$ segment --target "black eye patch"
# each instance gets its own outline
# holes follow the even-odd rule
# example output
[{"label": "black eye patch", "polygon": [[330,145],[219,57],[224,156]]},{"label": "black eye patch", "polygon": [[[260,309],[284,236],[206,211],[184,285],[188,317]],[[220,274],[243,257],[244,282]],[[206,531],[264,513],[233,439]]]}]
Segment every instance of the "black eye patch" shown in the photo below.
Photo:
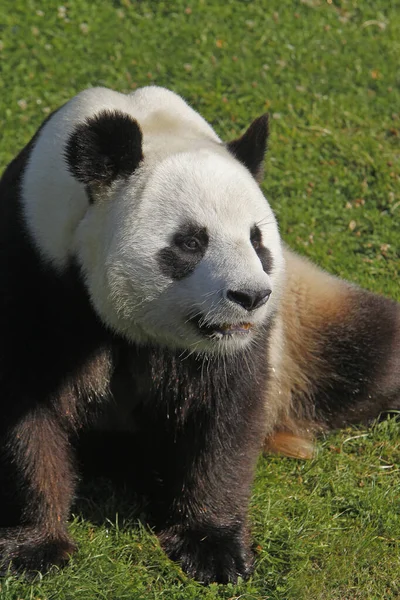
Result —
[{"label": "black eye patch", "polygon": [[260,229],[256,224],[251,228],[250,235],[250,240],[259,259],[262,265],[264,271],[268,274],[270,274],[273,268],[273,258],[270,250],[263,245],[262,233]]},{"label": "black eye patch", "polygon": [[191,274],[202,259],[207,249],[209,238],[206,228],[191,223],[187,223],[179,228],[173,236],[170,245],[164,248],[158,252],[158,262],[161,272],[168,277],[176,280],[180,280]]}]

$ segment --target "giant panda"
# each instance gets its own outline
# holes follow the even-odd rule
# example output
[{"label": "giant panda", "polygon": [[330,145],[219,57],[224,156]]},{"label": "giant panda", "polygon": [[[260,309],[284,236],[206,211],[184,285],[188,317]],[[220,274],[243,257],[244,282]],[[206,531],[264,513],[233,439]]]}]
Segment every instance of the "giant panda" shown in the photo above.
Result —
[{"label": "giant panda", "polygon": [[102,88],[86,89],[52,114],[6,170],[0,182],[0,392],[2,416],[0,423],[0,555],[2,570],[33,572],[63,564],[76,548],[66,526],[79,475],[75,454],[83,431],[129,428],[133,446],[125,455],[123,467],[148,497],[150,520],[167,554],[191,576],[203,582],[233,582],[252,573],[253,559],[247,513],[255,462],[262,447],[307,456],[309,437],[317,431],[371,419],[384,409],[400,407],[400,305],[327,275],[282,245],[274,215],[259,186],[268,134],[268,117],[257,118],[240,138],[224,144],[207,122],[175,93],[158,87],[146,87],[128,95]]}]

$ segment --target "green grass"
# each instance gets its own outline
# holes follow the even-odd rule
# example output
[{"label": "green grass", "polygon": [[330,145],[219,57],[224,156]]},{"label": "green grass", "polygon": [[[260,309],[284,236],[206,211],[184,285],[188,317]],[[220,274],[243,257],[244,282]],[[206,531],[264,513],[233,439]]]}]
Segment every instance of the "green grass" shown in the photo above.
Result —
[{"label": "green grass", "polygon": [[[270,111],[272,130],[264,190],[278,216],[284,240],[332,272],[400,300],[399,275],[400,251],[400,95],[399,91],[400,3],[388,0],[292,0],[239,1],[235,0],[152,1],[70,0],[60,10],[58,1],[2,0],[0,8],[0,166],[4,166],[27,141],[47,114],[86,86],[105,85],[125,92],[150,83],[168,86],[186,97],[214,126],[225,140],[235,137],[257,114]],[[97,502],[89,505],[84,521],[78,504],[71,529],[81,548],[67,568],[31,583],[9,577],[0,581],[1,600],[159,599],[332,600],[399,598],[400,594],[400,503],[398,468],[400,461],[399,426],[392,418],[367,432],[348,430],[322,441],[317,459],[306,463],[287,459],[261,458],[254,487],[251,516],[258,551],[256,572],[249,583],[204,588],[184,576],[178,566],[169,562],[126,498],[105,485],[96,489]]]}]

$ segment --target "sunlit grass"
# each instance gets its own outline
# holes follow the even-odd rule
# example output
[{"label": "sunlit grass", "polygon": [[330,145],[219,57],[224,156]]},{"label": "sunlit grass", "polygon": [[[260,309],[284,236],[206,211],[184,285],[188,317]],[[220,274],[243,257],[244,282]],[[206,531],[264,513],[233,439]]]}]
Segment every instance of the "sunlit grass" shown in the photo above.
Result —
[{"label": "sunlit grass", "polygon": [[[188,99],[215,127],[224,140],[232,139],[263,111],[270,112],[272,133],[263,189],[276,212],[285,241],[332,272],[400,300],[399,277],[400,249],[400,100],[398,76],[400,49],[400,13],[398,3],[390,0],[341,1],[305,0],[140,2],[108,0],[58,2],[25,0],[3,0],[0,7],[0,164],[2,168],[25,145],[47,114],[86,86],[105,85],[125,92],[150,83],[170,87]],[[127,499],[106,485],[96,488],[96,506],[82,513],[80,500],[70,528],[80,547],[69,567],[30,584],[10,577],[1,580],[0,597],[5,600],[186,599],[377,600],[400,597],[399,425],[392,419],[367,431],[349,430],[321,441],[317,458],[310,462],[261,457],[253,492],[251,515],[257,548],[257,568],[251,581],[234,586],[203,587],[185,577],[162,553],[154,536],[138,520]]]}]

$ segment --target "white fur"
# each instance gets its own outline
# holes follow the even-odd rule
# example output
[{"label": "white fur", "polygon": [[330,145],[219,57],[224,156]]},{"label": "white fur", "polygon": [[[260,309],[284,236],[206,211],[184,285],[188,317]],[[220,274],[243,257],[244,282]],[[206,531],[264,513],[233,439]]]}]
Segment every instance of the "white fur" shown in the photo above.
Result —
[{"label": "white fur", "polygon": [[[252,339],[252,334],[228,336],[219,342],[202,337],[187,319],[200,311],[208,324],[237,323],[250,321],[256,326],[264,322],[277,306],[283,271],[283,260],[280,239],[275,219],[270,207],[250,173],[228,152],[210,126],[176,94],[162,88],[148,87],[127,96],[102,88],[84,91],[68,103],[48,121],[40,134],[23,179],[23,198],[25,219],[42,255],[61,271],[75,255],[82,267],[93,305],[104,322],[133,341],[152,339],[170,346],[196,351],[239,348]],[[90,206],[83,185],[78,183],[68,171],[64,156],[65,146],[76,125],[104,109],[125,111],[137,120],[143,132],[144,162],[128,180],[118,180]],[[180,281],[172,280],[161,273],[156,254],[170,243],[172,236],[181,223],[194,222],[208,230],[209,243],[205,256],[192,274]],[[267,304],[251,313],[226,299],[226,290],[248,289],[261,290],[272,287],[272,295]],[[265,244],[272,254],[274,267],[270,277],[265,273],[250,241],[250,229],[255,223],[259,224]]]}]

